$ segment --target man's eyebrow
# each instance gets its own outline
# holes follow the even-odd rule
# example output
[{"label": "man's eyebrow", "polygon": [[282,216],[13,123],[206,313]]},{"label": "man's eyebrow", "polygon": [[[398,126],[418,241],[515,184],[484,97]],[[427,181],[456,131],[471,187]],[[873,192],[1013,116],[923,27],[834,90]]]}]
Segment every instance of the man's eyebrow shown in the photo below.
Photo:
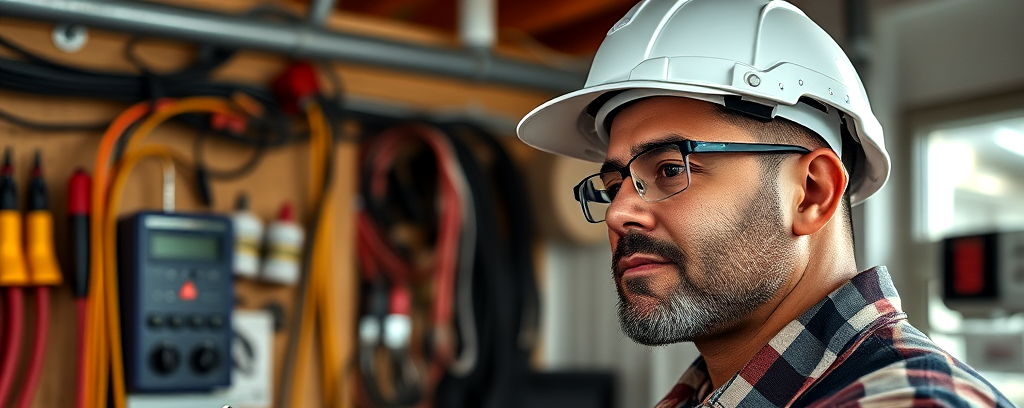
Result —
[{"label": "man's eyebrow", "polygon": [[605,161],[601,167],[600,172],[602,173],[619,169],[625,166],[625,163],[620,160],[614,160],[610,159]]},{"label": "man's eyebrow", "polygon": [[[661,137],[638,144],[631,146],[630,151],[630,156],[631,158],[655,146],[662,144],[687,140],[690,139],[686,137],[678,134],[668,134]],[[603,164],[600,171],[603,172],[615,170],[623,167],[627,164],[625,161],[618,159],[608,159]]]},{"label": "man's eyebrow", "polygon": [[690,139],[678,134],[669,134],[659,138],[651,140],[631,146],[630,152],[631,158],[655,146],[662,144],[673,142],[678,142]]}]

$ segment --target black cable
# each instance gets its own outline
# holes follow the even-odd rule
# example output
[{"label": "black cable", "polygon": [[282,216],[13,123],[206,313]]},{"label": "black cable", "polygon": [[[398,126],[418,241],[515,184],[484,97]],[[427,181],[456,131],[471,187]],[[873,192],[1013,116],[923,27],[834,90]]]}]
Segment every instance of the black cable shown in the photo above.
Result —
[{"label": "black cable", "polygon": [[[249,121],[256,134],[269,131],[279,134],[277,138],[253,137],[246,135],[230,135],[225,132],[214,133],[219,137],[249,145],[259,145],[274,147],[290,143],[296,140],[290,131],[286,116],[269,90],[263,87],[227,82],[214,82],[208,79],[212,72],[220,67],[234,55],[234,50],[208,46],[200,46],[195,61],[183,69],[165,74],[156,74],[142,63],[134,51],[140,37],[130,40],[124,51],[127,59],[133,63],[142,74],[100,72],[63,65],[35,54],[0,36],[0,46],[10,49],[23,60],[0,58],[0,88],[42,95],[94,98],[129,103],[165,97],[216,96],[228,98],[239,92],[244,93],[263,105],[266,118]],[[177,120],[196,126],[204,126],[206,115],[184,115]],[[324,108],[330,114],[338,114],[340,109],[333,101]],[[34,129],[47,131],[47,127],[33,126]]]},{"label": "black cable", "polygon": [[489,357],[480,362],[475,378],[446,378],[435,405],[449,407],[472,406],[495,407],[518,407],[518,398],[528,386],[529,362],[538,335],[540,306],[533,266],[532,242],[533,236],[530,206],[524,180],[508,153],[496,137],[474,125],[462,123],[447,123],[440,125],[451,137],[467,172],[467,178],[481,207],[478,220],[478,237],[483,240],[478,276],[485,282],[475,286],[478,312],[488,323],[478,326],[482,340],[481,352]]},{"label": "black cable", "polygon": [[[277,406],[288,406],[291,392],[302,392],[293,389],[288,385],[295,372],[295,365],[298,348],[297,340],[301,331],[301,317],[312,265],[313,248],[315,243],[315,239],[306,239],[302,254],[299,287],[303,289],[297,291],[295,303],[298,307],[293,310],[292,321],[300,323],[291,325],[287,347],[284,374],[281,378],[281,384]],[[325,115],[329,135],[323,175],[322,176],[321,193],[315,205],[311,218],[307,227],[307,237],[317,237],[319,220],[323,218],[323,214],[334,177],[334,167],[336,163],[336,154],[335,142],[338,129],[334,124],[344,116],[329,117]],[[318,97],[318,102],[322,102],[322,98]]]},{"label": "black cable", "polygon": [[246,161],[237,167],[228,170],[214,168],[208,165],[206,161],[203,147],[204,143],[208,136],[208,130],[202,128],[197,134],[193,146],[193,155],[197,171],[201,170],[206,176],[212,179],[225,180],[231,180],[244,177],[256,169],[265,156],[267,146],[263,144],[258,144],[254,146],[252,153]]},{"label": "black cable", "polygon": [[524,352],[531,353],[536,344],[539,331],[540,313],[541,308],[534,267],[533,244],[534,240],[532,224],[533,216],[525,180],[507,151],[499,142],[497,137],[475,125],[466,123],[443,126],[453,131],[464,130],[476,140],[481,142],[486,146],[493,161],[491,175],[495,186],[502,186],[495,189],[507,217],[507,233],[510,238],[513,265],[515,269],[517,286],[522,297],[522,313],[520,317],[521,324],[519,342]]},{"label": "black cable", "polygon": [[0,109],[0,119],[20,127],[36,130],[50,132],[89,131],[104,131],[109,125],[110,121],[87,123],[46,123],[22,117]]}]

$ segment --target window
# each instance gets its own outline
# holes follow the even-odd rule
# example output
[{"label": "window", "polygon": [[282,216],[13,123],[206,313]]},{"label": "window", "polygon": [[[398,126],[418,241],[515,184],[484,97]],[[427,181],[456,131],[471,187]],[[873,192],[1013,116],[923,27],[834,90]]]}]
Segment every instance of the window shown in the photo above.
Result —
[{"label": "window", "polygon": [[[939,256],[942,239],[951,237],[996,232],[1024,231],[1024,110],[981,115],[959,120],[934,120],[924,126],[918,126],[918,195],[915,225],[917,241],[932,248],[931,253]],[[948,308],[941,298],[941,264],[935,260],[928,304],[930,334],[935,342],[958,358],[977,368],[1012,400],[1019,401],[1024,397],[1024,359],[1020,354],[1024,347],[1024,316],[997,310],[986,311],[984,315],[966,316]],[[1001,359],[995,355],[1004,352]]]}]

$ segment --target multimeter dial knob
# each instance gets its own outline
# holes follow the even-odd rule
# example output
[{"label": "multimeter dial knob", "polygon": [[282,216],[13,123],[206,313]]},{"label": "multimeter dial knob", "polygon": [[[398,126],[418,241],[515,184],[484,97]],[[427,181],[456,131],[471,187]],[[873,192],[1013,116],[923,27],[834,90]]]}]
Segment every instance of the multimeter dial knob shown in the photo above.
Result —
[{"label": "multimeter dial knob", "polygon": [[212,371],[220,365],[220,353],[212,344],[206,343],[208,344],[203,344],[193,350],[191,357],[192,368],[199,373],[206,373]]},{"label": "multimeter dial knob", "polygon": [[153,370],[159,374],[168,374],[174,371],[180,364],[180,352],[172,345],[166,344],[162,344],[154,348],[150,355],[150,364]]}]

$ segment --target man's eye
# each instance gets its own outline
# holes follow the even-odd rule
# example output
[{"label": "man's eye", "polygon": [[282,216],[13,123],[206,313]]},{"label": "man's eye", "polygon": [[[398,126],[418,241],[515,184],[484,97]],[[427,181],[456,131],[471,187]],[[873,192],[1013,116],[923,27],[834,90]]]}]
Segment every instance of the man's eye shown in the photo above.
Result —
[{"label": "man's eye", "polygon": [[680,176],[685,174],[685,165],[672,163],[668,163],[660,166],[656,174],[658,178],[672,178]]}]

